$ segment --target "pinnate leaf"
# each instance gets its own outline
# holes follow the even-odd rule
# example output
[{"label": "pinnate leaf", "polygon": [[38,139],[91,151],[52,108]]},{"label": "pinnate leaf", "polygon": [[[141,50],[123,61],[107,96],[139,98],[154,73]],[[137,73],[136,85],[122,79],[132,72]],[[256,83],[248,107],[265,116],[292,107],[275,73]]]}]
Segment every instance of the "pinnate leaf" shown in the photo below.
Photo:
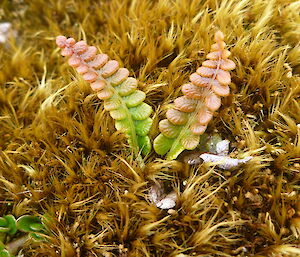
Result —
[{"label": "pinnate leaf", "polygon": [[225,49],[224,34],[219,31],[215,33],[215,42],[211,47],[212,52],[207,55],[208,60],[204,61],[201,67],[198,68],[196,72],[190,75],[190,82],[183,85],[181,90],[184,95],[178,98],[174,101],[174,107],[167,110],[166,114],[167,120],[164,120],[159,123],[159,129],[161,133],[154,141],[154,148],[157,153],[163,155],[167,153],[168,160],[177,158],[178,154],[185,149],[191,150],[197,147],[200,141],[200,137],[205,131],[209,122],[213,117],[214,112],[218,110],[221,104],[221,97],[229,95],[229,85],[231,81],[229,70],[234,69],[235,65],[233,61],[227,59],[231,53]]},{"label": "pinnate leaf", "polygon": [[[57,36],[56,41],[58,47],[62,48],[62,55],[69,57],[68,63],[79,73],[86,82],[91,83],[92,90],[95,91],[99,99],[104,100],[104,109],[110,112],[111,117],[116,120],[115,125],[116,129],[125,132],[128,138],[128,143],[133,149],[135,155],[139,158],[140,146],[143,153],[148,153],[151,148],[150,139],[146,136],[150,129],[153,120],[149,117],[153,109],[144,102],[146,95],[145,93],[137,89],[138,83],[136,79],[129,76],[129,71],[125,68],[120,68],[119,63],[115,60],[110,60],[106,54],[97,54],[97,48],[93,46],[89,46],[83,41],[76,42],[73,38],[67,38],[63,36]],[[141,160],[141,158],[136,159]]]}]

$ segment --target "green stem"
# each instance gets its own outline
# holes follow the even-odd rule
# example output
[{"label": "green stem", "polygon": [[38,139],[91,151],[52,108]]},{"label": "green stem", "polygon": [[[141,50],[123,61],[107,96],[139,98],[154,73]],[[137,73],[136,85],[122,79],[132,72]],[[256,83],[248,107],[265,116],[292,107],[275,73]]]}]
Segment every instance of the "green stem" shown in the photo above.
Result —
[{"label": "green stem", "polygon": [[113,89],[114,95],[116,95],[118,97],[122,105],[122,109],[125,110],[127,119],[129,126],[130,129],[129,130],[128,136],[131,140],[131,142],[130,146],[132,147],[135,158],[136,156],[136,161],[138,162],[141,169],[145,168],[145,164],[141,155],[140,154],[140,150],[137,139],[135,126],[130,112],[122,97],[121,97],[116,89],[109,83],[109,86],[112,91]]}]

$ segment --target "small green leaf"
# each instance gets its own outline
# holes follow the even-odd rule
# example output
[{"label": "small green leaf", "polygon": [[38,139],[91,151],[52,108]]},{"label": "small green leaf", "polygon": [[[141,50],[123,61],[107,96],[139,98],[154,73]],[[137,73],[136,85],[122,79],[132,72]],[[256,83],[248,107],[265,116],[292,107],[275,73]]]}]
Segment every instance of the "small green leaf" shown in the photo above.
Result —
[{"label": "small green leaf", "polygon": [[32,223],[34,224],[30,224],[29,226],[32,231],[42,231],[44,229],[44,225],[40,223]]},{"label": "small green leaf", "polygon": [[134,107],[140,104],[145,100],[146,96],[147,95],[143,92],[139,90],[134,91],[131,95],[126,96],[123,98],[125,102],[128,107]]},{"label": "small green leaf", "polygon": [[116,120],[115,123],[115,128],[120,131],[123,131],[124,133],[128,133],[130,129],[130,127],[128,123],[128,120],[126,119],[122,120]]},{"label": "small green leaf", "polygon": [[148,134],[151,128],[153,120],[149,117],[143,120],[134,121],[135,126],[137,135],[142,136],[144,136]]},{"label": "small green leaf", "polygon": [[121,108],[118,109],[110,111],[110,114],[113,119],[117,120],[121,120],[125,119],[127,115],[126,116],[126,111]]},{"label": "small green leaf", "polygon": [[18,229],[24,232],[31,232],[32,230],[31,226],[36,223],[38,224],[42,224],[40,219],[37,217],[29,215],[23,215],[17,219],[17,225]]},{"label": "small green leaf", "polygon": [[159,134],[155,139],[153,143],[154,150],[159,154],[162,155],[166,154],[170,149],[174,140],[166,137],[162,134]]},{"label": "small green leaf", "polygon": [[9,234],[12,235],[16,233],[17,231],[16,219],[15,218],[13,215],[7,215],[0,218],[0,232],[4,232]]},{"label": "small green leaf", "polygon": [[149,117],[152,111],[152,107],[145,103],[143,103],[135,107],[129,108],[129,110],[134,120],[143,120]]},{"label": "small green leaf", "polygon": [[141,150],[142,148],[142,154],[145,155],[149,154],[151,150],[151,142],[149,137],[147,136],[138,136],[138,143]]},{"label": "small green leaf", "polygon": [[183,145],[179,143],[177,144],[172,146],[171,150],[170,150],[166,156],[167,161],[168,160],[172,160],[176,159],[181,152],[185,150],[186,149],[182,146]]},{"label": "small green leaf", "polygon": [[[39,234],[44,234],[46,233],[46,229],[44,225],[41,220],[37,217],[29,215],[24,215],[20,217],[19,217],[17,221],[17,225],[18,229],[24,232],[30,232],[29,235],[33,238],[37,240],[43,239],[43,236]],[[34,233],[34,232],[38,232],[39,233]]]}]

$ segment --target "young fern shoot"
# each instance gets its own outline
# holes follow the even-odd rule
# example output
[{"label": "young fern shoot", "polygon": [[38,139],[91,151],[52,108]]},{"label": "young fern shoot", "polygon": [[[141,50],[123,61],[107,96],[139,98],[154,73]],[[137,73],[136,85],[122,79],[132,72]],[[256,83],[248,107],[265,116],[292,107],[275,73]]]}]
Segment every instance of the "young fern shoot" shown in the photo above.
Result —
[{"label": "young fern shoot", "polygon": [[119,63],[115,60],[110,60],[106,54],[97,54],[97,48],[94,46],[88,46],[85,41],[76,42],[73,38],[67,38],[63,36],[57,36],[56,41],[57,45],[62,49],[61,54],[70,58],[68,62],[70,66],[74,67],[78,73],[82,75],[82,78],[90,84],[92,90],[96,92],[99,99],[104,100],[104,106],[105,110],[110,112],[111,117],[115,120],[115,126],[117,130],[122,130],[128,137],[128,142],[136,157],[141,160],[140,152],[146,155],[151,151],[151,145],[148,133],[152,124],[152,119],[149,117],[153,109],[147,104],[143,102],[146,96],[145,93],[137,89],[138,82],[134,77],[129,77],[129,71],[125,68],[120,68]]},{"label": "young fern shoot", "polygon": [[215,33],[215,42],[211,47],[211,51],[207,56],[208,60],[204,61],[201,67],[197,69],[196,73],[190,74],[190,83],[182,85],[183,96],[175,99],[173,108],[169,109],[166,113],[167,119],[160,121],[159,126],[160,134],[154,139],[154,148],[157,153],[161,155],[167,154],[166,159],[171,160],[176,158],[185,149],[191,150],[196,148],[200,141],[200,137],[205,131],[209,122],[212,118],[215,111],[218,110],[221,104],[221,97],[229,95],[230,91],[229,85],[231,81],[229,70],[235,69],[235,63],[228,59],[230,52],[225,49],[224,35],[220,30]]}]

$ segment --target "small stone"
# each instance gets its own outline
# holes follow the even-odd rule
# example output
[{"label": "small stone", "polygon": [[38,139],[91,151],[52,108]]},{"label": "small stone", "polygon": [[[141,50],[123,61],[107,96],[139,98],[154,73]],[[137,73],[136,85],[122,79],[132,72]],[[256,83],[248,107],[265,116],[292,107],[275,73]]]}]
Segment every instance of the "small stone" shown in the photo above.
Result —
[{"label": "small stone", "polygon": [[2,22],[4,23],[0,23],[0,43],[5,43],[7,40],[10,34],[11,30],[11,26],[12,26],[10,22]]}]

